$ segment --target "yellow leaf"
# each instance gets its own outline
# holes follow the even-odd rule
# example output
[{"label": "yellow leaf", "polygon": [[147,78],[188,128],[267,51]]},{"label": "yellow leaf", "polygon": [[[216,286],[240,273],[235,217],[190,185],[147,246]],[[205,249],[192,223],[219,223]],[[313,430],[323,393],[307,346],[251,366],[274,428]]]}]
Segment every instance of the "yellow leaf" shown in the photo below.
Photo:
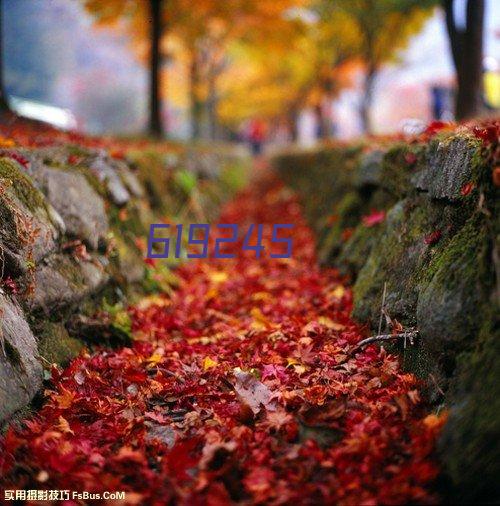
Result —
[{"label": "yellow leaf", "polygon": [[218,364],[217,362],[213,360],[209,357],[205,357],[204,361],[203,362],[203,369],[206,370],[217,366]]},{"label": "yellow leaf", "polygon": [[161,354],[157,353],[153,353],[147,360],[148,363],[154,365],[155,365],[162,361],[163,357]]},{"label": "yellow leaf", "polygon": [[72,404],[74,399],[74,393],[70,391],[63,388],[62,387],[63,392],[59,395],[56,395],[52,398],[57,402],[57,406],[62,409],[65,409],[69,408]]},{"label": "yellow leaf", "polygon": [[255,301],[267,301],[272,300],[272,295],[267,292],[257,292],[252,295],[252,300]]},{"label": "yellow leaf", "polygon": [[273,327],[271,323],[263,314],[259,308],[255,307],[251,309],[251,314],[254,319],[250,327],[255,330],[264,330]]},{"label": "yellow leaf", "polygon": [[151,295],[140,300],[136,306],[141,310],[145,310],[152,306],[166,307],[171,305],[171,301],[164,297],[156,295]]},{"label": "yellow leaf", "polygon": [[344,296],[346,290],[345,289],[342,285],[340,285],[330,292],[330,295],[335,298],[340,299]]},{"label": "yellow leaf", "polygon": [[423,422],[428,428],[432,430],[439,429],[445,422],[447,418],[447,412],[443,412],[442,414],[438,415],[434,414],[430,414],[425,417],[423,421]]},{"label": "yellow leaf", "polygon": [[306,370],[306,366],[302,365],[294,365],[293,367],[296,373],[300,375],[301,374],[303,374]]},{"label": "yellow leaf", "polygon": [[338,331],[345,329],[345,325],[335,322],[329,318],[327,317],[321,316],[318,318],[318,322],[322,325],[330,329],[332,329]]},{"label": "yellow leaf", "polygon": [[70,433],[74,435],[74,433],[71,429],[69,423],[64,417],[60,416],[59,416],[57,425],[56,426],[61,432],[66,433]]},{"label": "yellow leaf", "polygon": [[214,271],[216,272],[212,272],[209,274],[209,278],[212,282],[217,284],[220,283],[227,281],[228,277],[228,273],[221,271]]},{"label": "yellow leaf", "polygon": [[11,139],[0,136],[0,147],[7,148],[14,147],[15,145],[15,143],[13,139]]}]

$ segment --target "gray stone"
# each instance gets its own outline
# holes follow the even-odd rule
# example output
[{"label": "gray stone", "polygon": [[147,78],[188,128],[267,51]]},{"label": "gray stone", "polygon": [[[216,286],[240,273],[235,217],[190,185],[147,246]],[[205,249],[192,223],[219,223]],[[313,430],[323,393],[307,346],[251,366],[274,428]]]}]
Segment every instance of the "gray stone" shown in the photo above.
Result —
[{"label": "gray stone", "polygon": [[[68,157],[68,149],[58,148],[44,148],[35,150],[24,150],[21,154],[30,161],[28,171],[37,187],[47,198],[52,219],[56,223],[62,222],[62,227],[69,236],[81,239],[92,249],[97,249],[100,240],[104,240],[108,231],[108,221],[103,200],[92,187],[82,173],[77,170],[64,168]],[[52,167],[47,163],[56,163],[58,167]],[[51,212],[55,209],[56,213]]]},{"label": "gray stone", "polygon": [[100,181],[105,183],[111,199],[116,206],[123,206],[130,200],[131,196],[129,192],[121,178],[118,170],[116,170],[116,161],[112,160],[105,152],[98,154],[90,164],[90,168]]},{"label": "gray stone", "polygon": [[114,166],[117,171],[121,177],[127,188],[134,197],[141,198],[145,197],[145,191],[142,185],[137,177],[133,171],[129,167],[126,163],[118,160],[114,160]]},{"label": "gray stone", "polygon": [[76,305],[84,299],[97,291],[105,285],[109,278],[104,265],[105,259],[93,256],[91,260],[78,260],[66,254],[54,254],[37,267],[34,274],[35,289],[32,298],[26,302],[30,310],[35,311],[43,310],[48,313],[53,310]]},{"label": "gray stone", "polygon": [[480,146],[478,140],[462,136],[447,139],[431,146],[428,153],[426,167],[413,176],[412,183],[419,190],[427,191],[432,198],[445,199],[455,202],[461,198],[461,189],[466,183],[470,182],[473,175],[473,158],[479,152]]},{"label": "gray stone", "polygon": [[26,272],[30,261],[38,262],[55,250],[57,241],[64,228],[61,218],[58,214],[46,200],[42,193],[35,187],[31,178],[22,172],[17,163],[8,159],[2,159],[0,169],[0,186],[3,190],[0,194],[0,246],[2,253],[0,257],[5,264],[8,272],[16,275]]},{"label": "gray stone", "polygon": [[385,153],[381,150],[374,150],[362,156],[356,171],[353,182],[355,186],[359,188],[367,186],[379,186],[382,169],[382,161]]},{"label": "gray stone", "polygon": [[36,341],[19,307],[2,293],[0,293],[0,421],[5,421],[14,413],[28,404],[39,389],[42,381],[42,368],[37,356],[37,346]]},{"label": "gray stone", "polygon": [[67,235],[81,239],[92,249],[97,249],[100,241],[104,241],[108,232],[108,220],[102,199],[95,191],[81,173],[69,170],[45,168],[45,189],[48,200],[61,216],[64,222]]}]

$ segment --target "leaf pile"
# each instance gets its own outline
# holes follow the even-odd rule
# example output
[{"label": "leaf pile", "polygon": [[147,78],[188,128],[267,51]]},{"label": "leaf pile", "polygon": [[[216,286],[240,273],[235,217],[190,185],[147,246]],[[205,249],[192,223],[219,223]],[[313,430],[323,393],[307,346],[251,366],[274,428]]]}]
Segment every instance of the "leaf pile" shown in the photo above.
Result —
[{"label": "leaf pile", "polygon": [[373,345],[354,353],[355,344],[365,337],[364,330],[350,319],[352,294],[335,271],[318,269],[313,234],[302,219],[300,206],[293,195],[276,181],[268,180],[242,194],[226,208],[220,222],[247,225],[253,223],[294,223],[294,247],[291,259],[259,258],[241,252],[241,243],[230,246],[238,256],[234,259],[192,261],[179,269],[180,287],[172,296],[154,295],[129,309],[135,341],[132,347],[112,351],[104,349],[77,357],[63,372],[53,368],[51,389],[40,412],[20,429],[10,428],[0,445],[0,488],[63,489],[95,492],[125,490],[128,503],[149,504],[223,505],[232,503],[369,504],[435,503],[437,499],[430,490],[439,470],[432,456],[435,439],[443,420],[433,415],[426,415],[415,377],[402,371],[396,357]]}]

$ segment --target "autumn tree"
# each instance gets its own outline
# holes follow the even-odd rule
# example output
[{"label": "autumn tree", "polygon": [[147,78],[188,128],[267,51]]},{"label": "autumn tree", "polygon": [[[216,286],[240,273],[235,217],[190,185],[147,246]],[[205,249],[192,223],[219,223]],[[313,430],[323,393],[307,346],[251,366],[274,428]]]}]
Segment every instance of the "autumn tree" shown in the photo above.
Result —
[{"label": "autumn tree", "polygon": [[457,87],[455,111],[456,118],[460,120],[473,117],[479,114],[482,108],[482,95],[483,71],[482,66],[483,48],[484,0],[467,0],[465,22],[464,26],[460,26],[455,22],[454,9],[458,4],[452,0],[442,0],[442,4],[445,11],[446,23],[452,56],[456,72]]},{"label": "autumn tree", "polygon": [[259,0],[227,0],[223,2],[216,0],[199,0],[196,4],[196,9],[192,9],[192,2],[177,0],[175,25],[169,33],[181,40],[188,54],[189,77],[190,81],[191,120],[193,137],[199,136],[201,117],[205,118],[210,138],[219,137],[221,128],[220,113],[221,102],[224,98],[223,84],[225,73],[234,76],[232,69],[240,65],[236,55],[243,55],[240,51],[233,51],[235,46],[259,46],[259,42],[264,40],[270,45],[286,40],[290,21],[286,16],[287,11],[293,7],[303,4],[305,0],[275,0],[271,2],[263,2]]},{"label": "autumn tree", "polygon": [[411,36],[420,30],[425,20],[431,13],[432,0],[338,0],[334,1],[324,0],[319,3],[320,11],[324,20],[337,24],[348,18],[358,40],[358,45],[355,56],[361,61],[364,68],[363,96],[360,105],[360,116],[363,129],[367,132],[371,131],[370,111],[377,74],[383,64],[394,59],[397,55],[397,51],[405,47]]},{"label": "autumn tree", "polygon": [[230,52],[231,66],[226,72],[227,76],[223,79],[224,93],[221,105],[221,116],[226,123],[238,123],[256,113],[280,124],[286,122],[292,137],[296,138],[296,123],[301,110],[306,107],[314,108],[317,112],[322,135],[326,137],[330,134],[330,119],[325,115],[322,105],[332,100],[340,90],[344,78],[339,78],[341,66],[356,55],[359,45],[359,38],[351,18],[341,11],[336,14],[336,23],[331,23],[331,16],[325,16],[319,3],[308,4],[295,8],[289,9],[281,19],[280,28],[262,36],[262,31],[256,30],[261,36],[243,39],[233,45]]}]

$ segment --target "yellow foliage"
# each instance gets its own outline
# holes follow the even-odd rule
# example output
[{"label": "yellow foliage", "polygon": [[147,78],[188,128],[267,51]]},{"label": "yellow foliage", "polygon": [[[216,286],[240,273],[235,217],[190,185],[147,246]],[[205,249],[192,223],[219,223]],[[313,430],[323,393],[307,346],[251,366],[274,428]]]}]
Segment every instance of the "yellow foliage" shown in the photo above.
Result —
[{"label": "yellow foliage", "polygon": [[218,363],[209,357],[205,357],[203,361],[203,369],[206,370],[216,367],[218,364]]},{"label": "yellow foliage", "polygon": [[[165,0],[162,4],[162,16],[165,32],[161,47],[169,62],[164,93],[177,105],[182,107],[215,100],[218,120],[227,125],[234,126],[252,116],[275,117],[308,104],[319,104],[325,95],[332,96],[350,82],[345,79],[348,62],[355,62],[375,71],[384,63],[397,57],[397,52],[406,46],[411,36],[419,31],[431,11],[423,7],[429,2],[413,0]],[[98,25],[114,26],[130,33],[135,53],[145,62],[149,51],[149,2],[145,0],[83,0],[85,7],[95,18]]]}]

